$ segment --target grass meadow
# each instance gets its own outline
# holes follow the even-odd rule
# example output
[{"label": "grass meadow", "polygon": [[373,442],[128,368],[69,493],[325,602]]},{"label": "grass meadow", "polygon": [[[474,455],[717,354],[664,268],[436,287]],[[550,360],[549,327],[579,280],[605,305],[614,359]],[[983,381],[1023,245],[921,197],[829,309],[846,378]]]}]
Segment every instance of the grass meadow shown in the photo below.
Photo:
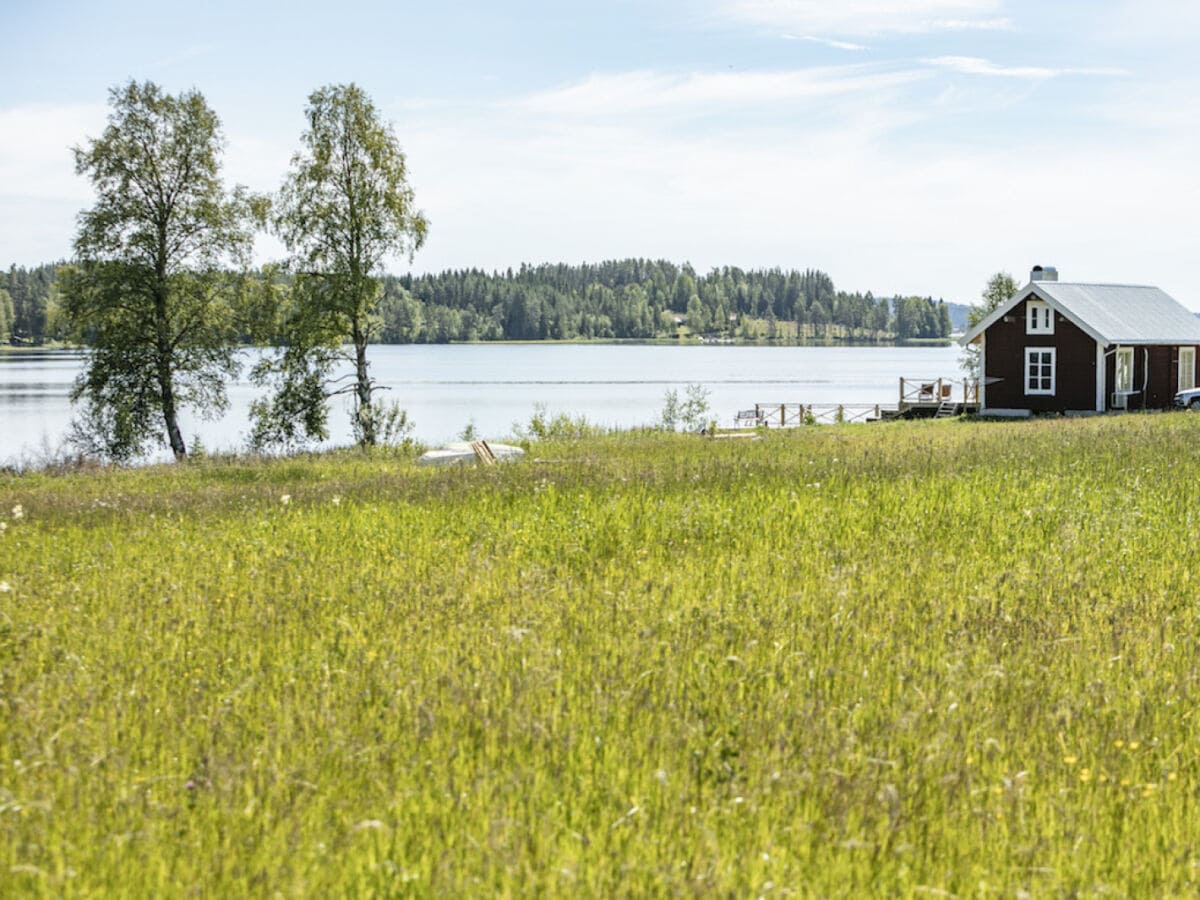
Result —
[{"label": "grass meadow", "polygon": [[422,469],[406,456],[338,456],[0,478],[0,896],[498,896],[515,895],[930,896],[1193,895],[1200,890],[1200,564],[1200,415],[1165,414],[1001,424],[929,422],[807,428],[742,442],[650,433],[533,444],[526,461],[492,468]]}]

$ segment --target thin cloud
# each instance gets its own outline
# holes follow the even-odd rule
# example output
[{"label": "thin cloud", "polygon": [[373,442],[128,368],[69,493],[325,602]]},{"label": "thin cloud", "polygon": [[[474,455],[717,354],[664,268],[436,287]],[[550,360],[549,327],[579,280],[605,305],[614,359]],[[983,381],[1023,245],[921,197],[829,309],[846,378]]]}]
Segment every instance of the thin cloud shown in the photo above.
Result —
[{"label": "thin cloud", "polygon": [[1003,31],[1012,30],[1014,26],[1012,20],[1008,18],[998,17],[1000,18],[976,19],[951,19],[937,20],[931,23],[927,30],[932,31]]},{"label": "thin cloud", "polygon": [[786,40],[796,40],[810,42],[837,49],[848,51],[864,51],[870,48],[864,45],[832,39],[819,37],[812,35],[798,36],[790,34],[785,34],[781,36]]},{"label": "thin cloud", "polygon": [[1119,76],[1127,74],[1125,70],[1110,68],[1091,68],[1023,66],[1012,67],[999,65],[983,58],[960,56],[944,56],[924,60],[927,64],[963,74],[1030,80],[1046,80],[1066,76]]},{"label": "thin cloud", "polygon": [[862,66],[841,66],[778,71],[698,73],[679,75],[645,71],[593,75],[580,82],[527,96],[513,102],[512,106],[524,111],[558,116],[585,117],[628,116],[632,114],[661,112],[702,113],[802,102],[855,94],[880,92],[922,79],[924,74],[915,70],[883,71]]},{"label": "thin cloud", "polygon": [[[732,261],[748,265],[819,265],[847,288],[973,296],[998,260],[1030,261],[1049,254],[1083,278],[1123,267],[1150,271],[1165,285],[1197,283],[1184,254],[1158,252],[1164,237],[1184,243],[1200,177],[1192,172],[1186,148],[1165,140],[1154,148],[1112,143],[1110,134],[1086,137],[1065,148],[1048,135],[1016,135],[993,146],[968,146],[929,138],[932,130],[894,129],[878,132],[880,113],[892,109],[886,98],[855,98],[862,115],[816,125],[806,117],[790,117],[792,129],[723,129],[685,133],[663,132],[651,118],[630,118],[597,124],[540,115],[488,115],[475,120],[457,119],[412,141],[410,159],[423,208],[437,216],[437,230],[416,263],[423,271],[474,264],[496,269],[523,260],[592,259],[639,254],[689,260],[701,268]],[[1048,198],[1060,213],[1030,226],[1026,209],[1011,199],[1024,194]],[[1148,250],[1144,232],[1157,235]]]},{"label": "thin cloud", "polygon": [[1002,16],[1003,0],[838,0],[721,0],[718,13],[727,18],[786,30],[790,33],[820,35],[867,35],[928,33],[938,31],[995,30],[1011,28],[1010,20]]}]

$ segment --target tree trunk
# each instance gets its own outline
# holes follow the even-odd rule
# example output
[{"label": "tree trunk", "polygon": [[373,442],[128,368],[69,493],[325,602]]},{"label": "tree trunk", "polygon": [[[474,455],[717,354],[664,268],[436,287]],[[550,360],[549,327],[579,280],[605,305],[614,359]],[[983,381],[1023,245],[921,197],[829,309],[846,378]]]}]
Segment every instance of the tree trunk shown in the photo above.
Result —
[{"label": "tree trunk", "polygon": [[176,462],[185,462],[187,457],[186,447],[179,427],[169,362],[160,359],[158,370],[161,394],[162,410],[171,448]]},{"label": "tree trunk", "polygon": [[[171,449],[177,462],[186,461],[187,453],[178,420],[173,384],[173,349],[170,337],[170,325],[167,307],[167,281],[164,249],[160,253],[156,271],[158,284],[155,297],[156,337],[156,366],[160,392],[162,411]],[[165,232],[160,228],[160,243],[165,244]]]},{"label": "tree trunk", "polygon": [[377,442],[377,432],[372,403],[372,391],[366,354],[367,344],[367,332],[355,321],[352,331],[352,335],[355,348],[357,412],[360,430],[360,441],[363,446],[374,447]]},{"label": "tree trunk", "polygon": [[171,449],[177,462],[186,461],[187,453],[186,448],[178,422],[176,403],[174,393],[171,350],[169,344],[160,337],[157,355],[157,374],[159,385],[162,411]]}]

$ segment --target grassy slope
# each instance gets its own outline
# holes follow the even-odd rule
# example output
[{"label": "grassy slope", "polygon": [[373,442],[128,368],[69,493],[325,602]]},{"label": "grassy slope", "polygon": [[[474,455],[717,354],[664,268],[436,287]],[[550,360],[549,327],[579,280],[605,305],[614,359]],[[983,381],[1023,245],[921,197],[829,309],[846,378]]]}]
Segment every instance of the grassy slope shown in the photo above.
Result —
[{"label": "grassy slope", "polygon": [[0,577],[11,589],[0,594],[0,894],[211,894],[414,892],[419,894],[753,892],[841,893],[942,891],[1193,893],[1200,863],[1200,747],[1195,707],[1200,669],[1194,552],[1200,496],[1200,416],[1175,415],[996,425],[925,423],[807,429],[753,443],[639,435],[535,448],[544,460],[489,469],[421,470],[404,460],[337,459],[0,479]]}]

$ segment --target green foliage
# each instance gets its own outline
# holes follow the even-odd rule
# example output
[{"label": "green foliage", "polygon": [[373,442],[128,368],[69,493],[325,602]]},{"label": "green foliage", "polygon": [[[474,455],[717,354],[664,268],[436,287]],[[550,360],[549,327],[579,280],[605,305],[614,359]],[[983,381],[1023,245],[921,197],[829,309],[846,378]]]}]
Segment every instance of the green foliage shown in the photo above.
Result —
[{"label": "green foliage", "polygon": [[931,297],[896,297],[893,302],[894,312],[893,329],[898,340],[923,340],[948,338],[951,332],[949,312],[944,302],[940,300],[935,302]]},{"label": "green foliage", "polygon": [[[0,272],[0,290],[8,294],[10,306],[0,311],[0,316],[8,319],[7,337],[0,338],[15,345],[39,345],[62,337],[46,322],[52,298],[56,265],[50,264],[27,269],[11,266],[7,273]],[[0,297],[0,307],[6,306]]]},{"label": "green foliage", "polygon": [[[412,254],[424,241],[428,222],[414,207],[414,194],[407,181],[406,160],[390,127],[380,122],[373,104],[361,89],[352,84],[323,87],[310,95],[307,111],[308,129],[302,136],[303,150],[293,157],[290,173],[278,197],[273,216],[274,227],[287,246],[294,271],[293,302],[280,330],[287,347],[275,364],[259,372],[259,381],[276,381],[277,399],[255,408],[266,416],[300,402],[325,404],[329,396],[350,392],[355,399],[353,426],[358,441],[370,447],[384,439],[380,428],[399,423],[374,397],[376,387],[369,373],[366,347],[383,329],[378,313],[382,292],[379,278],[384,257],[396,253]],[[331,386],[333,365],[344,359],[354,367],[353,385],[347,390]],[[268,420],[254,430],[264,438],[288,429],[286,425]],[[308,411],[299,417],[302,424],[323,422],[324,412]],[[323,392],[312,390],[314,378],[323,381]],[[341,353],[342,344],[349,344],[349,352]]]},{"label": "green foliage", "polygon": [[15,317],[15,312],[11,296],[8,291],[4,289],[0,289],[0,342],[6,343],[11,339]]},{"label": "green foliage", "polygon": [[[526,266],[492,274],[471,270],[384,279],[384,341],[444,342],[450,340],[632,339],[676,337],[676,316],[687,316],[690,334],[734,335],[742,322],[769,319],[801,323],[800,333],[789,327],[787,340],[884,339],[890,336],[888,300],[835,291],[828,276],[817,271],[745,270],[724,266],[701,277],[690,268],[659,260],[627,259],[575,266],[559,265]],[[406,298],[393,307],[405,322],[393,328],[386,297]],[[814,303],[821,327],[810,325]],[[744,331],[740,336],[754,339],[762,336]],[[784,330],[776,326],[773,333],[782,340]]]},{"label": "green foliage", "polygon": [[[982,292],[980,302],[971,306],[968,313],[967,329],[975,326],[1017,293],[1019,286],[1014,277],[1006,272],[998,272],[989,279]],[[969,378],[979,379],[983,377],[980,368],[980,353],[978,345],[972,344],[964,348],[959,360],[960,366]]]},{"label": "green foliage", "polygon": [[[371,339],[384,343],[446,343],[451,341],[664,339],[677,337],[676,316],[689,316],[693,324],[686,333],[792,343],[819,342],[876,342],[893,340],[898,323],[891,310],[897,300],[835,290],[830,276],[817,271],[743,270],[726,266],[702,275],[665,261],[626,259],[593,264],[524,266],[490,274],[474,269],[415,276],[382,276],[378,308],[369,319]],[[10,283],[19,325],[13,339],[24,344],[65,338],[50,312],[53,266],[32,270],[14,269],[0,275],[0,288]],[[241,342],[264,342],[252,316],[266,311],[258,306],[269,297],[259,287],[269,283],[276,292],[289,290],[295,278],[284,270],[267,270],[247,280],[250,307],[237,335]],[[907,316],[906,332],[911,340],[915,321],[925,338],[941,339],[950,333],[950,304],[916,297],[922,305],[920,317]],[[287,318],[279,318],[269,340],[284,342],[283,326]],[[693,291],[682,303],[675,300],[677,283]],[[263,215],[262,197],[249,204],[256,219]]]},{"label": "green foliage", "polygon": [[605,429],[591,423],[584,416],[572,417],[566,413],[550,415],[545,405],[540,403],[535,405],[533,414],[527,424],[513,423],[513,437],[522,442],[579,440],[585,438],[595,438],[605,433]]},{"label": "green foliage", "polygon": [[222,139],[218,119],[196,90],[172,97],[152,83],[131,83],[111,91],[109,123],[102,136],[74,150],[77,174],[88,176],[96,193],[96,205],[80,214],[75,244],[76,263],[62,272],[62,322],[94,349],[74,389],[74,399],[82,402],[83,416],[76,424],[76,435],[86,450],[119,461],[139,455],[149,443],[166,438],[178,460],[187,456],[178,421],[178,408],[191,405],[203,413],[220,413],[226,405],[225,383],[238,371],[233,348],[237,281],[228,266],[244,262],[250,246],[245,197],[227,195],[218,176]]},{"label": "green foliage", "polygon": [[993,311],[1013,297],[1019,289],[1019,285],[1011,274],[1004,272],[998,272],[990,278],[981,295],[981,303],[971,307],[968,317],[969,326],[975,325]]},{"label": "green foliage", "polygon": [[328,347],[286,347],[275,356],[264,356],[250,374],[254,382],[269,389],[266,396],[252,401],[249,412],[252,425],[249,440],[250,449],[259,452],[275,449],[292,452],[328,438],[328,373],[337,360],[337,352]]},{"label": "green foliage", "polygon": [[411,436],[415,424],[409,420],[407,412],[395,401],[389,402],[375,398],[368,407],[359,406],[359,414],[352,422],[355,441],[360,447],[393,446],[413,447],[414,443]]},{"label": "green foliage", "polygon": [[674,431],[681,428],[685,431],[696,432],[703,430],[708,425],[711,412],[708,400],[709,391],[700,384],[688,384],[685,390],[685,396],[681,399],[677,391],[669,388],[664,395],[664,406],[660,416],[662,427],[667,430]]},{"label": "green foliage", "polygon": [[931,422],[774,431],[758,441],[697,441],[659,432],[555,443],[539,462],[437,470],[374,455],[0,478],[0,873],[11,896],[253,896],[264,892],[316,896],[758,896],[789,891],[802,896],[1195,896],[1200,729],[1193,711],[1200,686],[1200,614],[1190,512],[1200,506],[1200,482],[1178,476],[1200,466],[1200,417],[1184,414],[987,425]]}]

